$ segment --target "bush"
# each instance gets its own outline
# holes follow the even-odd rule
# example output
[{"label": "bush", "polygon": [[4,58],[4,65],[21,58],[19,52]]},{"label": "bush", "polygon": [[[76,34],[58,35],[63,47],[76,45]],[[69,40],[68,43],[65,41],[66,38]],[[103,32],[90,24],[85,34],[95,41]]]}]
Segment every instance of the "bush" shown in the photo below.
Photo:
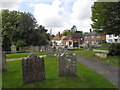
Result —
[{"label": "bush", "polygon": [[112,43],[111,45],[110,43],[109,50],[109,54],[112,55],[120,55],[120,43]]}]

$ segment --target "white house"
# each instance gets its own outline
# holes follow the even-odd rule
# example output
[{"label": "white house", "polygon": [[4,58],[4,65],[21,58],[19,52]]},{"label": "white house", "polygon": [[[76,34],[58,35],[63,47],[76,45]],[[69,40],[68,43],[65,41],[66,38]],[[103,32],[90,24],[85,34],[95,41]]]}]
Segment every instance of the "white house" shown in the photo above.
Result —
[{"label": "white house", "polygon": [[109,35],[106,35],[106,42],[109,43],[120,43],[120,36],[116,36],[113,34]]}]

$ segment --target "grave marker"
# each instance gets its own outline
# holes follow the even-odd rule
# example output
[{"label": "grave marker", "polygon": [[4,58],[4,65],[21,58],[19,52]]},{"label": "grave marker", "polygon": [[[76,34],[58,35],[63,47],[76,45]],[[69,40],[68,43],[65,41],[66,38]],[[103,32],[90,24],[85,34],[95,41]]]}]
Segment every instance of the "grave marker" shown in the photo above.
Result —
[{"label": "grave marker", "polygon": [[32,53],[32,54],[29,55],[26,59],[22,59],[22,64],[23,76],[23,80],[24,84],[28,84],[29,83],[41,81],[45,79],[45,73],[44,58],[43,57],[39,57],[38,55]]}]

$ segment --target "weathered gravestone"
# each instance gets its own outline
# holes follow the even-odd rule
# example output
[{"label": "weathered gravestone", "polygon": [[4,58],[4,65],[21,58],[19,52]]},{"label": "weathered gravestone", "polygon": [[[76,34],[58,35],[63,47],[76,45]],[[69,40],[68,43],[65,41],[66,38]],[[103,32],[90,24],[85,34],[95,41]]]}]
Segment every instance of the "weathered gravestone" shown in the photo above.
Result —
[{"label": "weathered gravestone", "polygon": [[22,59],[22,63],[23,75],[23,80],[24,84],[28,84],[29,83],[41,81],[45,79],[45,73],[44,58],[43,57],[39,57],[39,56],[33,53],[29,55],[26,59]]},{"label": "weathered gravestone", "polygon": [[63,53],[67,50],[61,47],[58,47],[58,49],[56,49],[56,54],[57,58]]},{"label": "weathered gravestone", "polygon": [[58,64],[59,70],[59,76],[68,76],[73,77],[77,76],[77,72],[76,63],[76,58],[75,54],[73,54],[67,51],[66,51],[58,57],[58,61],[59,65]]},{"label": "weathered gravestone", "polygon": [[54,56],[54,50],[53,49],[49,44],[46,49],[46,54],[49,58],[50,57]]},{"label": "weathered gravestone", "polygon": [[17,53],[16,47],[17,46],[13,45],[11,47],[11,53]]},{"label": "weathered gravestone", "polygon": [[34,53],[35,51],[34,46],[30,46],[30,53]]},{"label": "weathered gravestone", "polygon": [[41,46],[41,49],[44,53],[46,51],[45,48],[45,46]]},{"label": "weathered gravestone", "polygon": [[6,61],[6,57],[4,53],[2,51],[2,72],[6,72],[7,70]]},{"label": "weathered gravestone", "polygon": [[35,46],[34,49],[35,52],[39,52],[39,46]]}]

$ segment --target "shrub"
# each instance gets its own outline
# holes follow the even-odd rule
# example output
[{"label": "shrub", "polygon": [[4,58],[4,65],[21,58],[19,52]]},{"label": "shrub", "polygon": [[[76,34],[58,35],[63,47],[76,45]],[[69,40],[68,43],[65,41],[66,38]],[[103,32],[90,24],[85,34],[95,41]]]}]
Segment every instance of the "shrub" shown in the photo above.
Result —
[{"label": "shrub", "polygon": [[110,43],[109,50],[109,54],[112,55],[120,55],[120,43],[112,43],[111,45]]}]

